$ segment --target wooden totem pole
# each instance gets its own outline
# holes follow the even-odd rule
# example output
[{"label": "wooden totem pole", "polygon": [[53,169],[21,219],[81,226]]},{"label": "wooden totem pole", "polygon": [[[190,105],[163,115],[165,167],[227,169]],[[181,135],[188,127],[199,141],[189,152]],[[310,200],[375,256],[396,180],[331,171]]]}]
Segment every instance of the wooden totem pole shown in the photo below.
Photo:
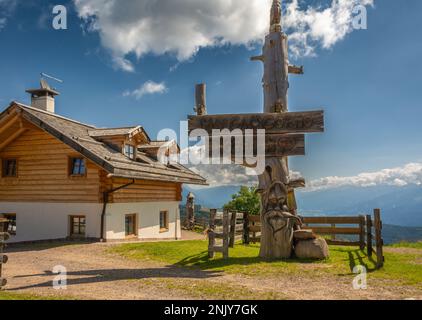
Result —
[{"label": "wooden totem pole", "polygon": [[[303,74],[303,68],[289,65],[287,37],[282,30],[282,13],[280,0],[274,0],[271,9],[270,32],[266,37],[262,56],[252,57],[252,61],[262,61],[264,65],[263,87],[264,91],[264,114],[254,114],[202,115],[198,112],[196,116],[189,116],[189,130],[202,129],[211,134],[216,130],[227,130],[231,131],[241,129],[244,134],[246,130],[265,130],[265,172],[259,175],[259,192],[261,196],[261,220],[262,228],[260,256],[264,258],[287,258],[291,257],[294,245],[293,241],[294,231],[300,228],[301,221],[296,212],[296,204],[294,198],[294,188],[305,186],[304,179],[291,180],[289,174],[288,156],[305,155],[305,138],[304,133],[324,132],[324,111],[302,112],[288,113],[288,104],[289,74]],[[232,148],[232,159],[235,155],[237,148]],[[248,161],[244,161],[244,165],[248,165]],[[214,148],[210,144],[209,149]]]},{"label": "wooden totem pole", "polygon": [[187,195],[186,208],[186,216],[185,220],[184,225],[187,230],[191,230],[194,228],[195,218],[194,212],[195,210],[195,206],[194,202],[195,200],[195,196],[191,192]]},{"label": "wooden totem pole", "polygon": [[[288,203],[289,181],[290,183],[288,157],[276,158],[267,158],[265,173],[259,176],[259,185],[258,190],[261,195],[261,220],[262,228],[260,256],[267,258],[287,258],[291,256],[293,245],[293,232],[301,223],[299,218],[290,212],[293,208],[289,208]],[[272,5],[270,19],[270,33],[266,36],[262,56],[252,58],[252,60],[261,60],[264,64],[263,88],[264,92],[264,113],[283,113],[288,112],[289,65],[287,37],[283,32],[281,22],[282,12],[280,0],[274,0]],[[302,74],[301,68],[293,68]]]}]

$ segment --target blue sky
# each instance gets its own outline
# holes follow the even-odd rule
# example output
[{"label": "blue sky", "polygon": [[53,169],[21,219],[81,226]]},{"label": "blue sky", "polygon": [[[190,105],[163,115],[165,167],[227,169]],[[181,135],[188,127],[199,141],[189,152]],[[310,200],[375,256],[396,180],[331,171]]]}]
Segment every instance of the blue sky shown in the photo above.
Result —
[{"label": "blue sky", "polygon": [[[133,52],[124,56],[133,63],[134,72],[126,72],[114,66],[110,46],[105,44],[100,31],[90,31],[85,22],[80,19],[72,1],[62,2],[68,9],[68,30],[53,30],[51,26],[53,2],[1,0],[17,3],[16,9],[3,13],[8,22],[0,31],[0,104],[2,109],[13,100],[29,103],[25,89],[38,85],[39,73],[44,71],[66,81],[56,86],[61,93],[57,100],[57,113],[98,126],[121,126],[142,124],[153,138],[163,128],[178,129],[180,120],[185,120],[187,115],[193,113],[195,83],[204,82],[208,83],[208,109],[210,113],[245,113],[262,111],[262,64],[249,61],[249,57],[260,54],[261,45],[208,45],[187,59],[171,54],[147,53],[138,58]],[[305,65],[305,76],[291,76],[290,111],[299,111],[324,109],[326,113],[326,133],[307,136],[307,157],[296,157],[291,160],[291,169],[301,172],[308,180],[329,176],[354,176],[360,173],[402,166],[412,162],[422,162],[422,137],[421,130],[422,108],[422,39],[421,0],[374,0],[374,7],[368,7],[368,29],[353,31],[327,49],[317,45],[315,49],[316,56],[291,58],[291,63]],[[122,93],[137,89],[147,81],[164,82],[168,90],[161,94],[146,95],[139,99]],[[321,1],[306,1],[301,3],[303,9],[322,3]]]}]

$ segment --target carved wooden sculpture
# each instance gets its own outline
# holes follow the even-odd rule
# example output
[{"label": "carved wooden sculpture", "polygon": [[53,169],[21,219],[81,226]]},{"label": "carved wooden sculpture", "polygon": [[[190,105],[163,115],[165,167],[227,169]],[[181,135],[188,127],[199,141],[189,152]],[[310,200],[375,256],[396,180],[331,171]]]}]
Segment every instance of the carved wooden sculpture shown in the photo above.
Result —
[{"label": "carved wooden sculpture", "polygon": [[[290,180],[289,176],[288,157],[276,158],[270,158],[267,154],[266,171],[259,178],[259,188],[258,190],[261,194],[261,218],[262,228],[260,256],[264,258],[290,258],[293,248],[293,233],[296,225],[300,225],[301,223],[298,217],[290,213],[292,208],[288,208],[288,187]],[[253,58],[253,60],[261,60],[264,64],[264,76],[263,80],[264,94],[264,112],[269,113],[282,113],[288,111],[288,93],[289,83],[288,79],[289,69],[287,37],[282,31],[281,20],[281,4],[280,0],[274,0],[271,10],[271,20],[270,33],[266,37],[262,56]]]},{"label": "carved wooden sculpture", "polygon": [[[189,132],[199,128],[211,135],[215,131],[227,130],[244,133],[248,130],[253,130],[255,135],[258,130],[265,130],[265,146],[266,170],[259,177],[259,191],[261,195],[261,216],[262,230],[260,256],[264,258],[290,258],[292,253],[294,231],[300,228],[301,222],[297,215],[294,188],[303,187],[305,183],[303,179],[291,181],[289,175],[288,156],[305,154],[304,133],[324,132],[324,116],[323,111],[288,113],[288,105],[289,73],[296,74],[303,74],[303,67],[289,66],[287,37],[282,30],[281,0],[274,0],[271,9],[271,21],[270,32],[266,37],[262,55],[251,59],[255,61],[262,61],[264,65],[263,87],[264,91],[264,114],[242,114],[206,115],[204,87],[203,85],[198,86],[196,91],[197,115],[189,117]],[[235,139],[240,140],[238,133],[229,135],[232,142],[231,147],[232,161],[236,152]],[[222,146],[218,146],[218,151],[212,143],[208,143],[208,152],[214,156],[214,153],[222,155]],[[221,140],[228,140],[227,135],[217,138]],[[254,141],[254,155],[257,151],[256,141]],[[242,165],[249,166],[247,161]]]},{"label": "carved wooden sculpture", "polygon": [[195,203],[194,205],[195,196],[191,193],[189,193],[187,197],[186,208],[186,216],[184,224],[186,229],[191,230],[193,229],[195,221],[194,209]]}]

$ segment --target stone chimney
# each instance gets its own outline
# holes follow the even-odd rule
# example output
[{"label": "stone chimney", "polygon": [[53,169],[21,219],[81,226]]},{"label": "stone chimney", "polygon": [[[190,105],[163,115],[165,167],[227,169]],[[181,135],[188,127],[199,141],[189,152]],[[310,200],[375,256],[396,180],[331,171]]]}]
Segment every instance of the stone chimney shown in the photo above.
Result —
[{"label": "stone chimney", "polygon": [[55,96],[59,95],[60,93],[50,87],[46,80],[41,79],[40,84],[40,89],[30,89],[25,91],[31,95],[31,106],[38,109],[49,112],[55,113]]}]

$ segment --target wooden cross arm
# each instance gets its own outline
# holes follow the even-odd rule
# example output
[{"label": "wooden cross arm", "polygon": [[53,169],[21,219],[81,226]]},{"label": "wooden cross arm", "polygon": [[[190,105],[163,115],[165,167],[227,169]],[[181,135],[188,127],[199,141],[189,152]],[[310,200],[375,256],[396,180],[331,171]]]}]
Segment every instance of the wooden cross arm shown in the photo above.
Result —
[{"label": "wooden cross arm", "polygon": [[302,66],[298,66],[290,65],[288,68],[289,73],[292,74],[296,74],[300,75],[304,74],[304,67]]},{"label": "wooden cross arm", "polygon": [[291,180],[288,184],[288,188],[291,189],[304,188],[306,185],[305,179],[303,178],[298,178],[300,179]]},{"label": "wooden cross arm", "polygon": [[265,60],[265,59],[264,55],[259,55],[261,56],[255,56],[250,58],[251,61],[260,61],[264,62]]}]

